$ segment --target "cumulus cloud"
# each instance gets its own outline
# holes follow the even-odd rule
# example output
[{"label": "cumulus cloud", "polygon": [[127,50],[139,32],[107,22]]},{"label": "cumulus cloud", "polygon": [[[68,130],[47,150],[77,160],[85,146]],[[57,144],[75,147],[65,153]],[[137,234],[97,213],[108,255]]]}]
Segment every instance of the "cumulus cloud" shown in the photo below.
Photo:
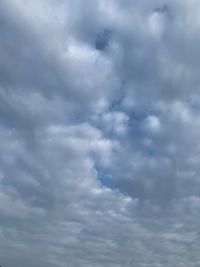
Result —
[{"label": "cumulus cloud", "polygon": [[53,266],[88,267],[175,266],[179,267],[198,266],[200,261],[199,252],[200,171],[199,164],[200,146],[198,142],[200,131],[199,57],[198,53],[199,37],[199,1],[181,1],[177,0],[162,2],[155,0],[150,1],[78,0],[71,1],[57,0],[1,0],[0,8],[0,149],[0,265],[5,266]]}]

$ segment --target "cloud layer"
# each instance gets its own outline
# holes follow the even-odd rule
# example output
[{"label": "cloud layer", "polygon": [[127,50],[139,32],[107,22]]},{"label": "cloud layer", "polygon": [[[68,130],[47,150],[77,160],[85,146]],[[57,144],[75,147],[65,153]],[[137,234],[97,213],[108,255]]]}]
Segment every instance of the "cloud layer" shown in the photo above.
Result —
[{"label": "cloud layer", "polygon": [[199,13],[200,3],[196,0],[190,1],[170,0],[165,3],[160,1],[98,0],[48,0],[1,0],[0,8],[0,149],[0,265],[11,267],[21,266],[40,267],[52,266],[89,267],[142,267],[199,266],[200,258],[198,250],[200,243],[199,223],[200,203],[200,146],[198,141],[200,134],[200,79],[199,73],[200,61],[198,49],[200,44],[199,33]]}]

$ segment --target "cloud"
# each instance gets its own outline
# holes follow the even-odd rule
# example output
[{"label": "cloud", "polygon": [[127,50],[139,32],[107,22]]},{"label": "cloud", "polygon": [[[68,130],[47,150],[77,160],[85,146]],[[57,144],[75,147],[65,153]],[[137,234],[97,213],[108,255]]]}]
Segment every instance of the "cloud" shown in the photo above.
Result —
[{"label": "cloud", "polygon": [[57,0],[44,1],[14,0],[3,0],[0,5],[0,149],[0,265],[5,266],[50,266],[93,267],[168,266],[175,265],[179,267],[197,266],[200,260],[198,251],[199,243],[199,218],[200,205],[199,158],[200,148],[198,141],[200,131],[199,108],[199,58],[198,54],[199,38],[198,1],[170,1],[166,3],[155,0],[149,2],[143,1],[130,1],[78,0],[71,1]]}]

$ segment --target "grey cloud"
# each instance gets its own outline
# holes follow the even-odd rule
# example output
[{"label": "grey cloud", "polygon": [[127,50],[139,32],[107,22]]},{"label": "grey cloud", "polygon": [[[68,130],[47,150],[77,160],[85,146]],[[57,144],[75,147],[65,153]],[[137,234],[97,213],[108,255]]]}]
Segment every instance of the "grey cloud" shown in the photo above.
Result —
[{"label": "grey cloud", "polygon": [[0,3],[0,149],[0,265],[5,266],[60,266],[85,267],[176,266],[181,267],[198,265],[200,193],[199,188],[199,156],[200,148],[198,141],[200,127],[199,112],[199,102],[198,9],[199,3],[195,1],[191,2],[171,1],[165,2],[153,1],[79,1],[10,0]]}]

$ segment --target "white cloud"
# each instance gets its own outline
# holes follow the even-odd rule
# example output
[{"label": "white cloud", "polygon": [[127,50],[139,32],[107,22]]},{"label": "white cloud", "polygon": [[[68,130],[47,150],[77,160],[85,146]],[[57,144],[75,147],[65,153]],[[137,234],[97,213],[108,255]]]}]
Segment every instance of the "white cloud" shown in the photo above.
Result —
[{"label": "white cloud", "polygon": [[146,124],[145,126],[147,127],[147,131],[158,132],[160,130],[161,126],[159,118],[153,115],[149,115],[151,116],[148,116],[146,120]]}]

